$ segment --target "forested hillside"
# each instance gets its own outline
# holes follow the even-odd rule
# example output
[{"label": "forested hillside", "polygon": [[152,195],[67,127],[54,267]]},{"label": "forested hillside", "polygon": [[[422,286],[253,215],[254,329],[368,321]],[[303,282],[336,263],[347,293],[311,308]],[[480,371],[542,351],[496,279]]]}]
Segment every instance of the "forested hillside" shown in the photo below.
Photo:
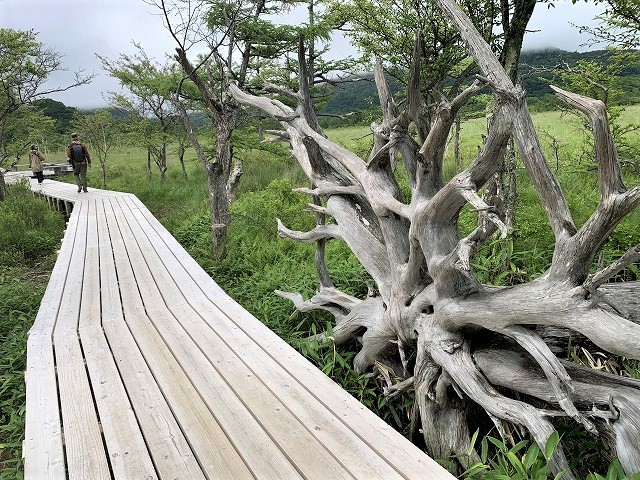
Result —
[{"label": "forested hillside", "polygon": [[[539,110],[547,110],[555,104],[549,84],[563,84],[560,69],[568,66],[574,69],[581,62],[593,62],[605,68],[612,64],[612,52],[604,50],[585,52],[570,52],[558,49],[546,49],[538,51],[526,51],[521,55],[520,70],[528,96],[530,106]],[[363,76],[361,81],[345,83],[335,87],[333,94],[322,110],[323,115],[349,115],[346,119],[352,124],[364,119],[362,113],[378,106],[378,100],[375,86],[371,73]],[[634,104],[640,102],[640,52],[634,55],[636,62],[627,63],[628,67],[621,71],[618,89],[625,92],[622,98],[612,98],[615,103]],[[397,79],[388,77],[390,87],[395,94],[402,89],[401,83]]]}]

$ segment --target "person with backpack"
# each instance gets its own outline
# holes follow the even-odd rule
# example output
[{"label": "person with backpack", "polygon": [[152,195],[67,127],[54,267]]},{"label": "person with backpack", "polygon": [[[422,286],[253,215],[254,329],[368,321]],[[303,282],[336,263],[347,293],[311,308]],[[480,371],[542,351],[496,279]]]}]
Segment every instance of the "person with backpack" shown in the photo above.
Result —
[{"label": "person with backpack", "polygon": [[79,137],[77,133],[72,133],[71,137],[72,141],[70,145],[67,148],[67,156],[73,167],[73,172],[77,182],[78,188],[78,194],[82,191],[87,192],[87,166],[91,166],[91,158],[86,145],[79,141]]},{"label": "person with backpack", "polygon": [[29,164],[32,172],[37,179],[39,184],[43,183],[44,176],[43,172],[44,168],[43,162],[46,160],[43,154],[39,152],[36,145],[31,145],[31,149],[29,152]]}]

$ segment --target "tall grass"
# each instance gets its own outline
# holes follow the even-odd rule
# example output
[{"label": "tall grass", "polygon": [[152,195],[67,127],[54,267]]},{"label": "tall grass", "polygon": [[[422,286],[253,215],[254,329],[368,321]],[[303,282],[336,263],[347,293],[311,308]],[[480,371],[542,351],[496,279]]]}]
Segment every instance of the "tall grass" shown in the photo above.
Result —
[{"label": "tall grass", "polygon": [[60,214],[52,211],[43,200],[35,197],[25,184],[8,185],[6,201],[0,203],[0,480],[22,479],[22,464],[21,445],[24,435],[25,396],[24,373],[26,369],[26,347],[27,333],[34,320],[55,259],[55,252],[63,235],[64,219]]}]

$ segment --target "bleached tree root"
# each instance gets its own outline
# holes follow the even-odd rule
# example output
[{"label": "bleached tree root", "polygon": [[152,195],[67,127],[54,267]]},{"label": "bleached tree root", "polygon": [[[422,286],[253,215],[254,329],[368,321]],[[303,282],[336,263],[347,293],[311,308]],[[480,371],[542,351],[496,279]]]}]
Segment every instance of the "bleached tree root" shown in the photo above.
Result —
[{"label": "bleached tree root", "polygon": [[[298,311],[323,309],[334,315],[333,339],[337,344],[356,339],[362,344],[353,364],[358,373],[376,369],[383,377],[390,396],[413,391],[424,441],[430,454],[439,458],[468,451],[472,421],[480,408],[501,432],[505,424],[514,425],[543,447],[554,430],[553,419],[568,416],[590,434],[603,436],[630,476],[640,469],[640,382],[607,375],[570,364],[556,356],[570,335],[582,337],[608,353],[640,360],[640,284],[611,285],[606,283],[616,272],[640,258],[637,246],[616,262],[591,275],[589,271],[598,250],[617,225],[640,204],[640,187],[625,188],[602,103],[555,88],[559,97],[588,116],[594,133],[600,201],[587,221],[577,228],[562,190],[544,156],[530,117],[522,88],[514,86],[492,51],[454,0],[437,0],[438,5],[459,31],[482,74],[473,85],[450,100],[442,96],[437,108],[429,109],[420,90],[420,35],[416,40],[403,111],[392,96],[379,61],[374,71],[382,110],[382,120],[372,125],[375,145],[366,160],[327,139],[320,131],[311,106],[308,81],[304,68],[304,55],[300,55],[300,91],[285,94],[300,103],[295,110],[274,98],[255,97],[231,85],[230,91],[239,102],[262,110],[279,120],[284,129],[277,138],[289,140],[293,153],[314,187],[299,192],[322,198],[309,207],[313,212],[332,218],[308,232],[295,232],[278,223],[280,236],[302,242],[344,241],[374,281],[377,292],[361,300],[338,291],[326,274],[318,294],[307,300],[295,293],[277,291],[279,295],[292,301]],[[483,244],[496,232],[506,235],[506,226],[497,207],[477,193],[499,171],[503,152],[513,138],[555,236],[555,252],[549,269],[536,280],[506,288],[487,287],[478,281],[471,261]],[[444,153],[449,131],[461,106],[485,85],[492,89],[496,106],[487,136],[472,164],[445,183],[443,171]],[[478,227],[464,236],[458,227],[459,216],[467,204],[479,215]],[[548,463],[554,472],[565,471],[565,478],[575,478],[560,446]],[[404,198],[395,171],[396,162],[403,162],[408,178],[411,198]],[[390,386],[390,368],[401,378],[400,383]],[[408,362],[408,352],[415,352],[415,365]]]},{"label": "bleached tree root", "polygon": [[[578,365],[567,361],[561,361],[572,380],[574,391],[573,398],[576,406],[583,409],[583,415],[592,419],[599,435],[613,439],[612,446],[617,457],[627,472],[640,472],[640,460],[637,454],[637,447],[640,443],[640,381],[610,374]],[[517,391],[551,404],[558,404],[558,400],[540,368],[531,357],[520,351],[490,348],[474,351],[474,360],[487,379],[494,385]]]}]

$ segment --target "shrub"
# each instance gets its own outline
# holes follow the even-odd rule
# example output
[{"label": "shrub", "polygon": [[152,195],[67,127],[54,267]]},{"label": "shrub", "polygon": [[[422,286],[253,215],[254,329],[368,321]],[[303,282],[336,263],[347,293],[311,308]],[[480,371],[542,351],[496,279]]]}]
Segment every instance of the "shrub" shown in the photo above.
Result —
[{"label": "shrub", "polygon": [[7,186],[7,199],[0,203],[0,257],[4,265],[19,264],[24,260],[33,265],[40,259],[54,252],[59,246],[65,222],[62,215],[51,210],[42,199],[35,197],[25,183],[21,183]]}]

